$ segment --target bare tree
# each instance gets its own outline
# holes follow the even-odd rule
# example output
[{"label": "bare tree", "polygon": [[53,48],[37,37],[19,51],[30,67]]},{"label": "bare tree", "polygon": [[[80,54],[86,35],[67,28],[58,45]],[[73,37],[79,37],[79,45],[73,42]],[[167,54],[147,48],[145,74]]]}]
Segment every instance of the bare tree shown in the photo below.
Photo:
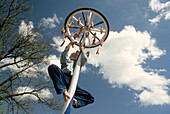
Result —
[{"label": "bare tree", "polygon": [[[47,95],[43,95],[43,92],[45,92],[51,88],[51,83],[48,79],[42,68],[47,65],[46,57],[49,51],[49,43],[43,39],[41,34],[32,27],[33,26],[31,22],[28,22],[29,18],[29,14],[32,8],[30,4],[29,0],[1,0],[0,3],[0,101],[7,104],[7,112],[17,113],[21,112],[28,113],[33,110],[33,108],[37,103],[40,104],[46,105],[55,110],[59,110],[61,107],[60,101],[54,100],[53,96]],[[19,28],[21,23],[25,25],[25,28]]]}]

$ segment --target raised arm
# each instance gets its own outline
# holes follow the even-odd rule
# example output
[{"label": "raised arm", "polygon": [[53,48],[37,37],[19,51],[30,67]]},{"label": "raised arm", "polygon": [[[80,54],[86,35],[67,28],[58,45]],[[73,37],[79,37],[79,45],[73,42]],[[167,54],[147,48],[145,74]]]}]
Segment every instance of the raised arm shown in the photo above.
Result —
[{"label": "raised arm", "polygon": [[64,48],[66,49],[62,52],[60,60],[61,64],[67,63],[66,62],[68,59],[69,61],[69,55],[68,54],[70,47],[74,45],[74,44],[78,42],[71,42]]},{"label": "raised arm", "polygon": [[80,46],[80,50],[82,51],[81,64],[82,67],[87,61],[87,57],[85,53],[85,48],[82,46]]}]

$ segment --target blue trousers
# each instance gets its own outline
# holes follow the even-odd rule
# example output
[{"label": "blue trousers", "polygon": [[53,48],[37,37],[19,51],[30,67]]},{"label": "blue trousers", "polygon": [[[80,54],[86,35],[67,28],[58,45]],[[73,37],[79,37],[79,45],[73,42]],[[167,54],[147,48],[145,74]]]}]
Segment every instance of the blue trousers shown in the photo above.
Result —
[{"label": "blue trousers", "polygon": [[[57,94],[60,94],[67,90],[68,90],[71,80],[72,76],[68,74],[64,74],[60,68],[56,65],[53,64],[48,67],[48,72],[52,80]],[[73,105],[74,108],[79,108],[85,106],[94,102],[94,97],[88,92],[82,89],[77,85],[76,91],[74,95],[74,97],[77,101],[77,103],[74,107]]]}]

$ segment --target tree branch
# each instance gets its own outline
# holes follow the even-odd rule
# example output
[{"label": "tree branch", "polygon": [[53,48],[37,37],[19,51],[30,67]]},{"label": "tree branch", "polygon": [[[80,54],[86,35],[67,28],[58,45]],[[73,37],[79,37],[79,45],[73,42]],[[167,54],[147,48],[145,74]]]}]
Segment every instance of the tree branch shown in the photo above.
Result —
[{"label": "tree branch", "polygon": [[33,66],[35,65],[33,64],[28,67],[20,71],[15,74],[14,74],[7,79],[8,80],[3,81],[0,85],[1,86],[8,82],[8,81],[12,80],[12,78],[26,70],[32,67]]},{"label": "tree branch", "polygon": [[11,13],[11,8],[15,0],[12,0],[11,5],[10,3],[9,11],[7,16],[3,22],[0,26],[0,32],[7,21]]},{"label": "tree branch", "polygon": [[34,91],[20,93],[13,94],[9,94],[6,90],[2,90],[2,89],[0,90],[8,94],[7,96],[1,97],[0,95],[0,100],[4,100],[8,98],[19,96],[26,95],[26,94],[35,95],[36,97],[35,92],[37,92],[47,87],[43,87],[41,88],[32,90]]},{"label": "tree branch", "polygon": [[[13,96],[11,96],[8,92],[9,91],[3,90],[5,93],[8,94],[9,97],[6,98],[5,99],[2,99],[2,100],[8,99],[11,102],[8,98],[9,98],[12,100],[18,105],[18,108],[20,106],[28,114],[28,112],[26,110],[15,98],[13,98]],[[1,98],[1,97],[0,97]],[[0,100],[1,100],[1,99]],[[11,103],[12,104],[12,103]]]}]

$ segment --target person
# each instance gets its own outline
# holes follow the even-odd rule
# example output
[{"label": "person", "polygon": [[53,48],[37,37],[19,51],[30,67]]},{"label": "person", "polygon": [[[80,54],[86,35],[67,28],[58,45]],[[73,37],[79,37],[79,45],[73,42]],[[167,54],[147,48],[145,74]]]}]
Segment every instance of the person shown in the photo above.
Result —
[{"label": "person", "polygon": [[[57,65],[53,64],[48,67],[48,72],[53,82],[53,84],[57,94],[63,94],[64,100],[64,101],[68,101],[66,100],[71,98],[70,97],[68,91],[69,86],[71,81],[72,75],[73,77],[74,68],[76,64],[76,60],[78,59],[79,52],[77,51],[73,53],[69,56],[68,54],[70,47],[76,43],[77,42],[71,42],[64,48],[66,49],[62,52],[60,60],[61,64],[61,70]],[[72,106],[75,108],[79,108],[85,106],[94,102],[94,97],[88,92],[80,88],[78,84],[74,95]],[[87,61],[87,57],[85,53],[85,50],[83,46],[81,46],[79,47],[82,52],[81,63],[81,68]]]}]

